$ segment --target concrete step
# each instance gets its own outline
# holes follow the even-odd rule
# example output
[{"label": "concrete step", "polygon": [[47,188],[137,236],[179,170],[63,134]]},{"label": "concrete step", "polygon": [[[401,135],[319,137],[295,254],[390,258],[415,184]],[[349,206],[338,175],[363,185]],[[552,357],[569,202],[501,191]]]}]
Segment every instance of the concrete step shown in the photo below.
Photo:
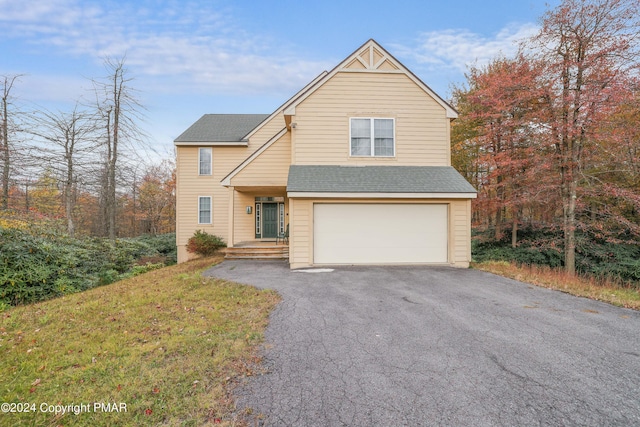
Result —
[{"label": "concrete step", "polygon": [[257,255],[259,256],[251,255],[247,256],[239,255],[227,255],[226,254],[225,259],[253,259],[257,260],[262,259],[271,259],[276,260],[289,259],[288,253],[287,255],[273,255],[265,256]]},{"label": "concrete step", "polygon": [[288,253],[289,251],[287,247],[286,249],[280,248],[274,249],[266,248],[227,248],[225,251],[226,254],[275,254]]},{"label": "concrete step", "polygon": [[289,256],[289,250],[288,246],[253,246],[251,247],[234,247],[225,249],[225,258],[230,259],[287,259]]}]

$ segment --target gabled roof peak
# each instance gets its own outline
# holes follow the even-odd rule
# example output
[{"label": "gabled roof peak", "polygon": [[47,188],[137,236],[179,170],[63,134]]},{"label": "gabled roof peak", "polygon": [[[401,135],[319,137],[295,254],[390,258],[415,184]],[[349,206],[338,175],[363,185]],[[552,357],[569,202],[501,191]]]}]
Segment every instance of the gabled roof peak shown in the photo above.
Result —
[{"label": "gabled roof peak", "polygon": [[367,72],[390,73],[401,73],[405,74],[445,109],[447,118],[457,118],[458,114],[456,110],[393,56],[377,42],[371,38],[335,67],[306,88],[284,105],[282,110],[286,116],[295,114],[295,107],[303,101],[310,95],[338,72]]},{"label": "gabled roof peak", "polygon": [[343,67],[343,69],[356,69],[379,70],[397,70],[400,68],[389,61],[387,57],[394,58],[373,39],[370,39],[353,53],[356,54],[354,59]]}]

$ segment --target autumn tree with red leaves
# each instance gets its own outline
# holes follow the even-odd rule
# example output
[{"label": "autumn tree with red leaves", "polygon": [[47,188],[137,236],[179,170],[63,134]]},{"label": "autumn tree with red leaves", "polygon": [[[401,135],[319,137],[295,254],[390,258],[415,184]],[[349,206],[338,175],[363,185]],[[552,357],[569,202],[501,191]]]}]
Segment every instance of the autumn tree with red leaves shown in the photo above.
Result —
[{"label": "autumn tree with red leaves", "polygon": [[518,219],[524,212],[529,217],[553,223],[559,218],[562,231],[565,270],[572,275],[576,270],[576,229],[588,229],[595,235],[610,242],[617,239],[631,241],[640,237],[640,189],[638,183],[638,83],[640,0],[564,0],[558,7],[543,14],[539,33],[523,42],[516,59],[497,59],[483,69],[472,69],[468,76],[468,89],[454,93],[461,119],[455,122],[452,134],[452,161],[466,176],[471,171],[480,194],[475,204],[486,220],[495,226],[497,241],[501,235],[501,226],[507,218],[512,221],[512,245],[516,243],[515,236]]},{"label": "autumn tree with red leaves", "polygon": [[596,144],[597,126],[620,102],[627,92],[630,79],[638,69],[638,42],[640,2],[636,0],[564,0],[558,7],[545,13],[540,32],[527,43],[528,53],[545,65],[541,85],[549,90],[545,96],[549,142],[555,149],[554,163],[559,174],[563,216],[564,251],[565,269],[569,274],[575,274],[576,230],[576,205],[585,149],[590,142]]},{"label": "autumn tree with red leaves", "polygon": [[530,194],[532,185],[540,180],[537,176],[541,170],[535,160],[544,152],[539,148],[537,120],[541,106],[539,101],[543,94],[542,90],[537,88],[536,79],[539,75],[539,67],[522,56],[512,60],[504,58],[496,59],[483,68],[472,68],[468,76],[469,90],[456,90],[456,105],[462,109],[462,117],[454,127],[454,141],[460,138],[460,132],[467,132],[462,141],[472,138],[473,143],[467,147],[475,158],[475,176],[472,180],[481,189],[476,207],[484,213],[485,219],[494,226],[496,240],[502,239],[503,227],[509,221],[511,225],[512,246],[516,246],[518,225],[524,210],[536,202],[536,198]]}]

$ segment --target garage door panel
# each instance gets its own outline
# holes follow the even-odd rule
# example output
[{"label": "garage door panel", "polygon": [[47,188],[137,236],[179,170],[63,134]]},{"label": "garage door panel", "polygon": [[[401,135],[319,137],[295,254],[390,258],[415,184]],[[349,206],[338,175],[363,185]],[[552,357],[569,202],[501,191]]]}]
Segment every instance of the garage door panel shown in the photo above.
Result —
[{"label": "garage door panel", "polygon": [[345,264],[446,263],[448,258],[447,205],[441,204],[314,204],[314,262],[318,264]]}]

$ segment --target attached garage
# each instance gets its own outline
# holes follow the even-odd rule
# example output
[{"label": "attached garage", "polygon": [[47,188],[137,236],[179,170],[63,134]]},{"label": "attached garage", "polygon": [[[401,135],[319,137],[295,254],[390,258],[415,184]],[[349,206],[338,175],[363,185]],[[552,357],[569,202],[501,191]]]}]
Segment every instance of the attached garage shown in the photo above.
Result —
[{"label": "attached garage", "polygon": [[344,166],[292,165],[289,170],[287,189],[290,205],[289,259],[292,269],[314,265],[349,264],[445,264],[466,268],[471,260],[470,241],[471,198],[476,197],[476,191],[454,168],[447,166]]},{"label": "attached garage", "polygon": [[313,234],[314,250],[314,264],[392,264],[409,263],[413,264],[432,263],[446,263],[448,259],[448,208],[446,204],[397,204],[383,203],[379,204],[357,203],[331,204],[315,203],[314,208],[314,230]]}]

